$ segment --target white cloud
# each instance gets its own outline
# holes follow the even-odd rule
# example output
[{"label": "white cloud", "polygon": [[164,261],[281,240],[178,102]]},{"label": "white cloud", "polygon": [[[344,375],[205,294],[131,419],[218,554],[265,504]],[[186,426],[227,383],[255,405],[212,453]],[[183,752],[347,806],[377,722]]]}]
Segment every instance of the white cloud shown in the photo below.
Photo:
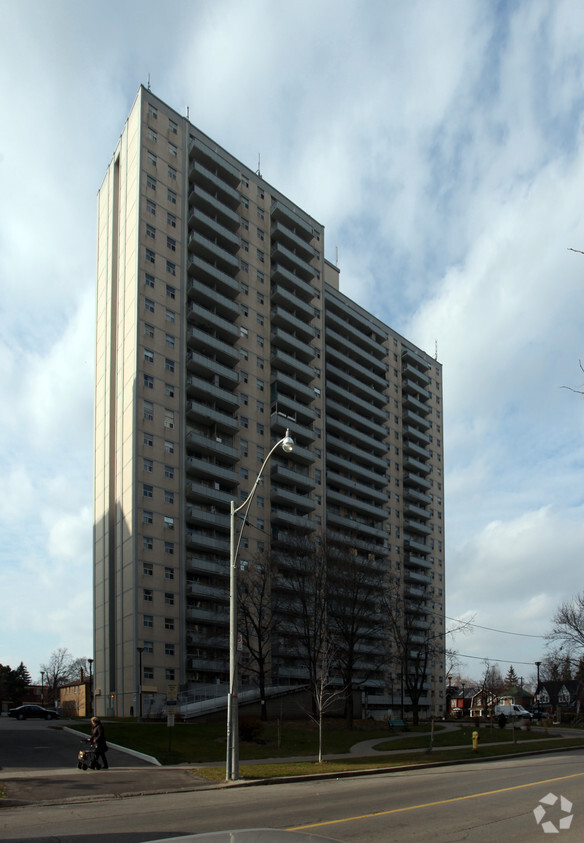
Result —
[{"label": "white cloud", "polygon": [[[584,257],[567,250],[584,247],[579,189],[584,173],[582,143],[584,10],[572,2],[497,4],[419,1],[401,4],[297,0],[285,5],[262,0],[87,5],[24,0],[5,9],[0,65],[6,84],[2,109],[12,127],[0,140],[0,276],[3,294],[0,306],[0,523],[4,534],[0,557],[0,661],[26,661],[33,673],[56,646],[90,648],[92,411],[95,244],[95,196],[139,84],[151,76],[153,90],[202,129],[255,170],[259,151],[263,176],[326,226],[326,256],[333,260],[339,246],[341,289],[427,350],[444,362],[444,417],[448,613],[474,614],[482,626],[540,632],[556,602],[580,590],[578,548],[581,541],[584,401],[559,387],[581,381]],[[541,644],[477,630],[460,645],[484,655],[541,656]],[[46,622],[31,621],[32,634],[22,640],[20,602],[25,594],[32,618],[45,607]]]}]

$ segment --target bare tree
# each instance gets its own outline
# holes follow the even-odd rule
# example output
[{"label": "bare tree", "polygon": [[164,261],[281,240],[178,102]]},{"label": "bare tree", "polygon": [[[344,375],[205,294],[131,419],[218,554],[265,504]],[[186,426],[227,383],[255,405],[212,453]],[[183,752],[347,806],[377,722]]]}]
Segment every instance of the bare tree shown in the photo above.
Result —
[{"label": "bare tree", "polygon": [[356,685],[364,683],[374,670],[379,670],[386,661],[387,620],[382,608],[386,604],[385,591],[387,582],[385,568],[375,561],[374,554],[359,555],[348,548],[340,548],[329,540],[326,550],[326,557],[328,573],[327,586],[327,597],[329,628],[336,644],[335,653],[346,694],[345,709],[347,728],[352,729],[354,720],[353,691]]},{"label": "bare tree", "polygon": [[271,658],[271,643],[276,631],[276,625],[278,613],[278,593],[272,589],[273,560],[269,554],[264,554],[251,561],[247,567],[241,569],[238,580],[239,600],[239,627],[242,633],[242,644],[247,653],[248,659],[245,664],[246,669],[256,676],[260,693],[261,719],[267,720],[266,684]]},{"label": "bare tree", "polygon": [[419,597],[410,596],[405,600],[403,594],[403,584],[400,578],[394,576],[389,579],[387,591],[387,615],[391,636],[397,652],[403,685],[411,701],[414,725],[419,722],[419,712],[420,700],[425,691],[429,665],[437,657],[442,657],[444,653],[444,633],[437,633],[434,627],[425,620],[427,614],[424,594]]},{"label": "bare tree", "polygon": [[52,652],[48,663],[40,665],[45,675],[46,689],[48,702],[54,705],[58,700],[58,689],[71,680],[71,674],[73,667],[73,659],[67,648],[59,648]]},{"label": "bare tree", "polygon": [[340,699],[345,696],[347,691],[346,687],[338,687],[337,678],[332,668],[336,661],[333,643],[324,640],[320,663],[318,668],[316,682],[313,694],[316,710],[315,714],[308,712],[308,716],[317,724],[319,737],[318,744],[318,763],[322,763],[322,749],[323,717]]},{"label": "bare tree", "polygon": [[552,618],[553,629],[546,637],[550,642],[554,642],[563,646],[570,650],[581,651],[584,647],[584,591],[574,597],[571,601],[566,601],[559,606]]}]

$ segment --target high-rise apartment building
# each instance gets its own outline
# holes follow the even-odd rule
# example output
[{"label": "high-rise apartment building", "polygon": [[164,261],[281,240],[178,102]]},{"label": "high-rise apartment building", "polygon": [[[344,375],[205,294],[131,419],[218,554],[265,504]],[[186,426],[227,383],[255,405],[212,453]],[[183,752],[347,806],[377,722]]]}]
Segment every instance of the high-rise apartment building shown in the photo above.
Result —
[{"label": "high-rise apartment building", "polygon": [[[258,486],[241,539],[238,561],[243,567],[267,552],[282,553],[299,541],[318,544],[324,536],[350,553],[356,565],[390,572],[399,583],[403,622],[408,624],[408,654],[400,656],[394,644],[380,658],[379,637],[363,644],[357,675],[370,698],[388,707],[409,706],[403,679],[425,641],[442,642],[430,650],[420,701],[421,712],[442,713],[444,678],[444,551],[441,365],[339,291],[339,272],[324,256],[324,227],[146,89],[141,86],[98,195],[97,328],[95,427],[95,712],[138,715],[159,707],[169,691],[226,694],[229,669],[229,507],[247,498],[269,449],[289,431],[295,442],[293,453],[275,452]],[[283,627],[270,653],[269,680],[280,686],[302,682],[307,673]]]}]

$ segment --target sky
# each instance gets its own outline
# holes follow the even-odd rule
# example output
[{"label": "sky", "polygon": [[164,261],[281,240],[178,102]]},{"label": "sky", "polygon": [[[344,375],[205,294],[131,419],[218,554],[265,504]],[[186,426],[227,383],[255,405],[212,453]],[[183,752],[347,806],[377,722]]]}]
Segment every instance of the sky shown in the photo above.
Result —
[{"label": "sky", "polygon": [[532,680],[556,607],[581,591],[584,538],[584,398],[566,388],[583,384],[584,253],[583,203],[584,161],[584,5],[577,0],[287,0],[154,0],[82,3],[77,0],[3,0],[0,36],[1,113],[0,166],[0,663],[15,667],[23,660],[35,681],[54,650],[65,646],[74,658],[92,655],[92,483],[94,343],[97,193],[140,84],[149,84],[156,94],[252,169],[260,162],[263,178],[325,225],[325,257],[339,265],[341,290],[443,363],[447,628],[471,627],[446,636],[464,678],[479,679],[488,662]]}]

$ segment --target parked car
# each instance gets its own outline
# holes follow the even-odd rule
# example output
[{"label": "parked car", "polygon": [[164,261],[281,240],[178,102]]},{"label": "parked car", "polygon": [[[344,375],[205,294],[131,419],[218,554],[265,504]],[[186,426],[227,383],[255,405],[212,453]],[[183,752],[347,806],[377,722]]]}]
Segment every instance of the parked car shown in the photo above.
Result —
[{"label": "parked car", "polygon": [[526,710],[523,706],[515,704],[502,704],[495,706],[495,717],[498,717],[502,714],[509,718],[518,718],[531,719],[532,714]]},{"label": "parked car", "polygon": [[58,718],[60,715],[55,709],[48,709],[36,704],[25,704],[8,710],[8,716],[21,720],[32,718],[38,718],[50,720]]}]

